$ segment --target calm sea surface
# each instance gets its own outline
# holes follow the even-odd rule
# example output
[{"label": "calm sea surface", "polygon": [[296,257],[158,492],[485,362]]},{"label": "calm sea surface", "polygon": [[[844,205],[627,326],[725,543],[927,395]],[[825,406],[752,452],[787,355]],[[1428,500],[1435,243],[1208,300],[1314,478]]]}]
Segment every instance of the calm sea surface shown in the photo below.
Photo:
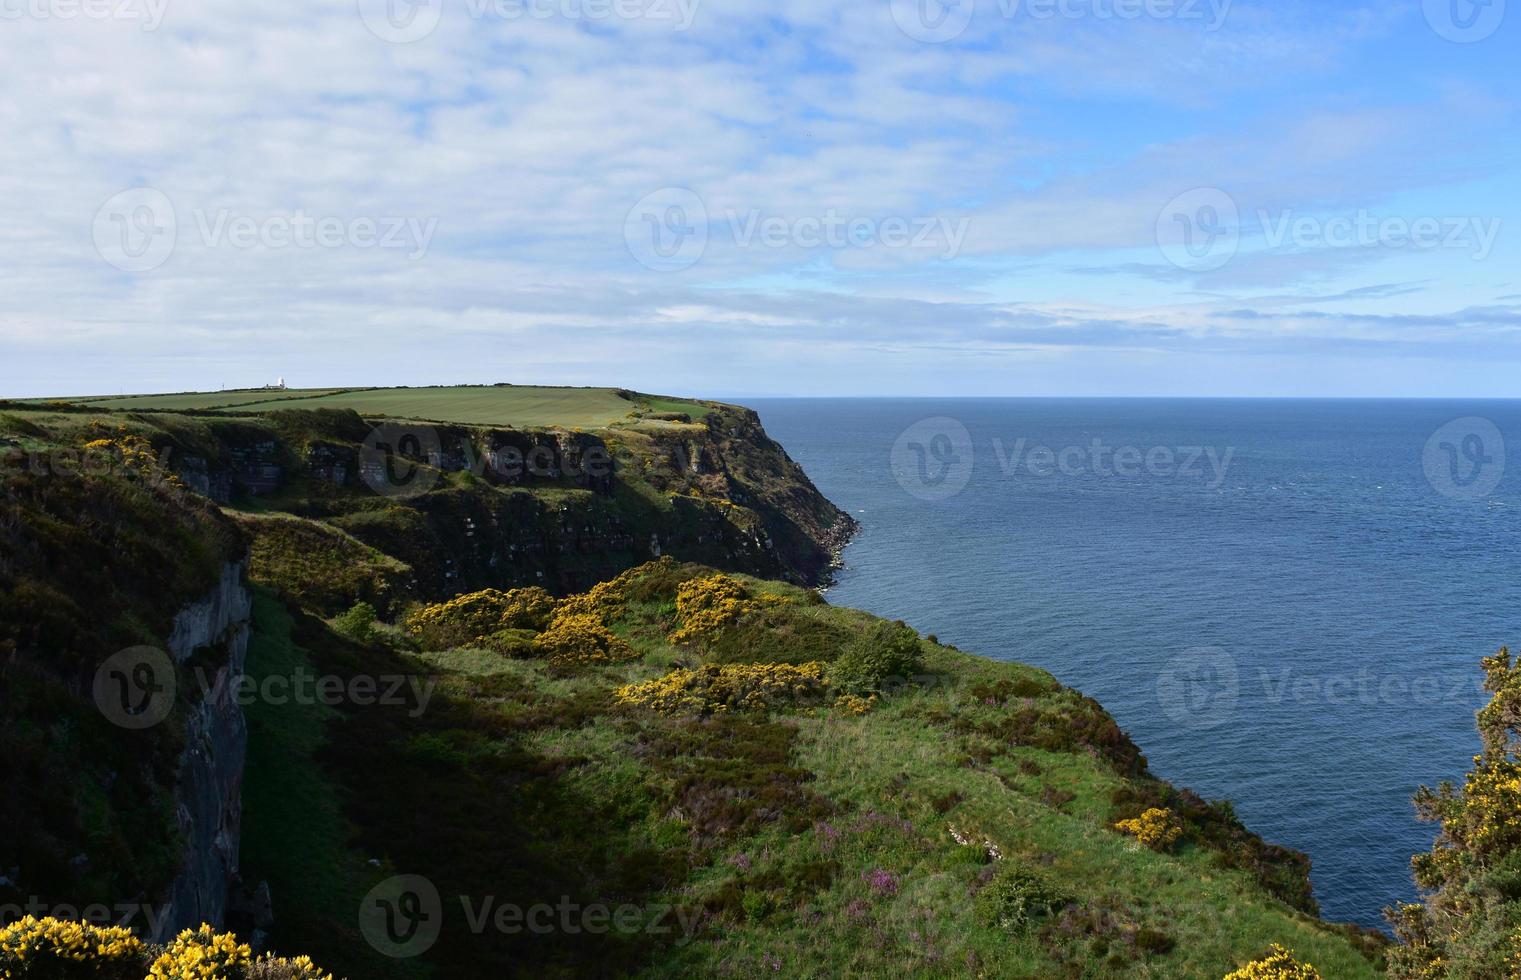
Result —
[{"label": "calm sea surface", "polygon": [[[1102,702],[1139,743],[1157,774],[1211,798],[1230,798],[1251,829],[1312,856],[1317,895],[1328,918],[1381,925],[1381,907],[1414,897],[1408,858],[1431,845],[1433,828],[1415,821],[1409,799],[1420,784],[1461,777],[1478,746],[1472,715],[1483,702],[1477,660],[1507,643],[1521,644],[1521,402],[1011,399],[1007,400],[788,400],[751,400],[770,432],[803,465],[824,493],[863,522],[830,601],[905,620],[969,651],[1036,664]],[[1516,457],[1505,467],[1505,441]]]}]

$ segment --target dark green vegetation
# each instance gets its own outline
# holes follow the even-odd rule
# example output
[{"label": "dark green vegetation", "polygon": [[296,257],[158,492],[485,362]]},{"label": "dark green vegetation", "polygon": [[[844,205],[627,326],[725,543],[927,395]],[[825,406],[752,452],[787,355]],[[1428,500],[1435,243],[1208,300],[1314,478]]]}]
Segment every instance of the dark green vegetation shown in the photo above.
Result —
[{"label": "dark green vegetation", "polygon": [[105,719],[92,700],[92,681],[97,667],[118,650],[141,644],[166,647],[175,611],[214,585],[225,563],[241,557],[247,546],[241,530],[208,502],[169,487],[135,445],[119,442],[95,451],[112,462],[110,474],[65,478],[21,472],[6,475],[0,491],[0,875],[0,905],[24,904],[32,895],[76,904],[119,903],[160,893],[176,870],[179,843],[173,829],[172,796],[191,684],[186,670],[170,722],[147,731],[126,731]]},{"label": "dark green vegetation", "polygon": [[1434,790],[1423,788],[1415,801],[1422,818],[1438,823],[1442,831],[1431,853],[1416,857],[1414,864],[1417,883],[1430,894],[1424,905],[1407,905],[1388,911],[1389,920],[1405,943],[1393,954],[1391,975],[1409,980],[1446,980],[1521,976],[1521,816],[1521,664],[1514,663],[1507,648],[1482,662],[1492,702],[1477,715],[1483,747],[1461,791],[1446,782]]}]

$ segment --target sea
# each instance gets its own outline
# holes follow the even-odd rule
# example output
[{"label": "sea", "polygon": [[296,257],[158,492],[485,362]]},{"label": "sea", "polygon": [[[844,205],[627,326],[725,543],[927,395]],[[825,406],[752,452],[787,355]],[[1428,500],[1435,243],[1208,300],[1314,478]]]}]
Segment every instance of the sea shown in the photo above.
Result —
[{"label": "sea", "polygon": [[1308,853],[1321,913],[1331,920],[1383,926],[1382,908],[1416,898],[1409,859],[1432,846],[1435,828],[1416,819],[1410,798],[1421,785],[1461,780],[1479,746],[1473,714],[1485,701],[1479,659],[1521,639],[1521,401],[1166,399],[1010,399],[750,399],[767,428],[827,496],[862,522],[828,600],[900,620],[969,652],[1036,665],[1103,703],[1142,748],[1154,774],[1213,799],[1230,799],[1245,824],[1267,839]]}]

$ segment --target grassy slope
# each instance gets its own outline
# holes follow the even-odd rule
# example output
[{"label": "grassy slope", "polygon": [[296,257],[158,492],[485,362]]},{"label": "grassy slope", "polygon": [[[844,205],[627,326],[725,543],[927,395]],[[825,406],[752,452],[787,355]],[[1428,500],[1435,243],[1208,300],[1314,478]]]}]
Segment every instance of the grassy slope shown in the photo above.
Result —
[{"label": "grassy slope", "polygon": [[[326,968],[353,977],[403,977],[427,975],[420,965],[377,960],[351,927],[363,895],[379,877],[349,845],[350,830],[342,815],[337,790],[315,759],[326,740],[325,724],[339,713],[325,704],[273,704],[255,699],[244,709],[251,729],[243,798],[242,871],[249,880],[269,882],[275,899],[276,922],[272,945],[295,954],[318,945],[324,950]],[[278,597],[261,590],[256,596],[246,676],[260,685],[273,677],[289,678],[312,671],[308,652],[293,641],[291,617]]]},{"label": "grassy slope", "polygon": [[[1192,842],[1173,855],[1154,854],[1111,830],[1116,792],[1156,793],[1161,783],[1121,772],[1090,744],[1052,750],[986,739],[966,726],[1032,709],[1058,727],[1078,702],[1043,672],[923,644],[936,683],[906,689],[861,718],[826,703],[710,719],[671,717],[616,706],[612,691],[701,658],[666,642],[673,609],[668,594],[628,603],[610,622],[642,655],[632,664],[556,673],[543,664],[468,649],[405,656],[409,669],[442,677],[440,700],[420,719],[387,718],[357,708],[333,729],[327,760],[347,797],[363,845],[401,872],[429,875],[447,895],[485,895],[526,905],[560,899],[676,906],[702,917],[696,937],[473,936],[455,919],[427,961],[450,975],[482,975],[505,964],[542,976],[578,976],[593,968],[650,975],[991,975],[1015,977],[1220,977],[1279,941],[1338,980],[1379,975],[1341,934],[1270,896],[1247,872],[1222,866],[1218,853]],[[956,844],[950,828],[996,844],[1006,859],[1041,869],[1074,903],[1067,916],[1012,935],[975,917],[971,897],[989,871],[981,849]],[[790,603],[725,650],[765,649],[766,660],[831,659],[842,641],[873,621],[864,613],[820,605],[805,591],[751,581],[751,587],[785,596]],[[1000,680],[1045,693],[991,704],[983,691]],[[1174,944],[1166,953],[1137,947],[1141,928],[1165,934]],[[895,876],[896,893],[881,894],[866,879],[879,870]],[[334,653],[328,668],[354,655]]]},{"label": "grassy slope", "polygon": [[625,420],[636,408],[659,413],[684,413],[699,419],[708,409],[695,401],[647,396],[622,397],[617,389],[516,386],[461,386],[453,387],[377,389],[304,389],[77,398],[77,403],[110,410],[233,410],[256,413],[292,407],[351,409],[370,417],[381,416],[488,426],[602,428]]}]

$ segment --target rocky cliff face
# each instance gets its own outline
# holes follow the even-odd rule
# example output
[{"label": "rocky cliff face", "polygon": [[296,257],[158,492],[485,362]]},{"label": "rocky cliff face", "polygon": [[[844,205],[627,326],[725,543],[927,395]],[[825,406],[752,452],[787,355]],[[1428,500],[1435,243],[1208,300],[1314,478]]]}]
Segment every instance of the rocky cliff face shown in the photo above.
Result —
[{"label": "rocky cliff face", "polygon": [[165,897],[164,912],[155,939],[163,940],[203,922],[221,924],[225,920],[229,898],[237,878],[241,817],[241,793],[248,732],[242,709],[235,699],[235,681],[243,674],[249,635],[251,596],[245,582],[246,562],[232,562],[225,565],[217,583],[206,595],[184,607],[174,618],[168,646],[175,663],[183,668],[196,659],[194,702],[185,721],[185,745],[174,790],[176,826],[183,844],[180,868]]},{"label": "rocky cliff face", "polygon": [[643,420],[592,432],[487,428],[439,424],[368,422],[349,411],[276,412],[266,420],[209,421],[201,438],[187,438],[185,424],[155,436],[155,446],[190,488],[221,501],[259,495],[269,507],[330,525],[410,567],[406,591],[420,598],[437,598],[482,588],[539,584],[559,593],[578,591],[661,554],[806,586],[822,584],[856,523],[821,495],[799,466],[766,433],[754,411],[720,405],[700,421]]}]

